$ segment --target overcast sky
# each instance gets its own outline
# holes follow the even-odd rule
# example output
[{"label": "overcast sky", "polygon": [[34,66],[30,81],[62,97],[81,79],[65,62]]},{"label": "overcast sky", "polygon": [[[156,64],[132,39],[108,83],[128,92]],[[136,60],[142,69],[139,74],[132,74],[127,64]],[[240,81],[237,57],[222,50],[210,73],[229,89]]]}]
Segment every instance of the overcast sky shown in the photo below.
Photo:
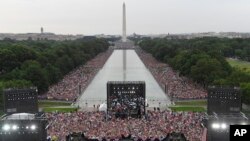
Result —
[{"label": "overcast sky", "polygon": [[127,10],[127,33],[149,34],[172,33],[208,32],[209,31],[221,32],[222,31],[227,32],[231,31],[238,32],[250,32],[250,0],[0,0],[0,33],[17,33],[40,32],[40,27],[44,27],[45,32],[53,32],[59,34],[83,34],[87,35],[94,34],[121,34],[122,30],[122,3],[125,2]]}]

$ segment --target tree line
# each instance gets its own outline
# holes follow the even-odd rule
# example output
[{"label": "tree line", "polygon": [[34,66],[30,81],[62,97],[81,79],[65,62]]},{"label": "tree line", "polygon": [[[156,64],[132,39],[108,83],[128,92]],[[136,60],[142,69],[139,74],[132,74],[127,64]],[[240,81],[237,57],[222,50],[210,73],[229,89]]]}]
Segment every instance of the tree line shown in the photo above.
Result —
[{"label": "tree line", "polygon": [[[0,101],[2,98],[2,91],[4,88],[8,88],[17,87],[15,88],[25,87],[36,86],[40,94],[47,91],[49,86],[59,81],[65,75],[80,65],[85,64],[89,60],[96,56],[98,53],[103,52],[107,50],[109,46],[108,41],[101,39],[93,38],[83,38],[75,40],[56,41],[50,40],[42,40],[36,41],[30,40],[18,41],[9,39],[5,39],[0,41]],[[2,100],[0,102],[2,105]]]},{"label": "tree line", "polygon": [[160,61],[168,64],[177,71],[178,71],[180,75],[185,76],[191,79],[195,82],[201,84],[205,88],[209,85],[218,85],[237,86],[241,87],[243,95],[243,102],[250,104],[250,74],[243,71],[237,68],[232,68],[226,60],[226,57],[236,58],[247,61],[250,61],[250,39],[234,39],[222,38],[206,37],[208,38],[184,39],[178,39],[156,38],[155,39],[145,38],[137,41],[137,43],[141,48],[147,52],[152,54],[156,59]]}]

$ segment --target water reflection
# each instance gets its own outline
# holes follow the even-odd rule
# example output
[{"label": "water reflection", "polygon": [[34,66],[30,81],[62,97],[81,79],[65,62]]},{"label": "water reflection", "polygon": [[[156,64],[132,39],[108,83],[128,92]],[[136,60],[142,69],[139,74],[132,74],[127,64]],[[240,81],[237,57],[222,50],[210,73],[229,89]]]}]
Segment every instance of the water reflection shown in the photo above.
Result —
[{"label": "water reflection", "polygon": [[[169,99],[165,94],[146,67],[144,65],[134,50],[126,50],[126,60],[123,60],[124,56],[124,51],[122,50],[114,50],[114,51],[104,66],[98,73],[82,95],[79,99],[78,104],[81,107],[93,107],[94,103],[95,105],[100,104],[106,101],[106,97],[107,93],[106,84],[109,81],[123,81],[124,79],[124,72],[126,75],[126,81],[145,81],[146,83],[146,98],[148,103],[150,107],[159,107],[164,106],[171,103]],[[127,63],[126,64],[125,69],[124,68],[123,62]]]}]

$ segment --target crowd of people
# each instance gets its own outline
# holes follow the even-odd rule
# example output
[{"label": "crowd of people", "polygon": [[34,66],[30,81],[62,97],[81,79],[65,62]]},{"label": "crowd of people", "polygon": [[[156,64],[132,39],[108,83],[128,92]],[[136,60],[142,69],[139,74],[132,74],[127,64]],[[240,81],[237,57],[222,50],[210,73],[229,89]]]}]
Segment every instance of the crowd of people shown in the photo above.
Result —
[{"label": "crowd of people", "polygon": [[201,141],[204,128],[201,124],[205,113],[181,112],[177,112],[165,111],[155,110],[157,111],[148,111],[146,115],[141,118],[133,118],[129,117],[124,119],[108,116],[103,112],[85,112],[63,113],[45,113],[49,121],[48,135],[56,141],[64,141],[67,135],[73,132],[83,132],[86,138],[94,139],[103,140],[104,137],[107,140],[118,140],[122,136],[127,136],[131,135],[134,140],[149,140],[161,139],[165,138],[168,133],[176,132],[183,133],[188,141]]},{"label": "crowd of people", "polygon": [[[177,132],[184,133],[188,141],[201,141],[203,133],[203,128],[201,125],[202,120],[205,115],[203,113],[183,112],[161,111],[158,108],[153,111],[147,111],[145,116],[138,118],[124,117],[126,118],[118,118],[114,115],[108,115],[104,112],[95,111],[89,112],[58,113],[46,113],[49,122],[48,135],[56,141],[64,141],[69,134],[73,132],[83,132],[87,138],[102,140],[104,138],[108,140],[117,140],[122,136],[127,136],[131,135],[136,140],[153,140],[157,139],[160,140],[166,137],[167,133]],[[166,64],[159,62],[150,55],[141,50],[137,49],[137,53],[146,66],[151,72],[156,80],[171,98],[176,99],[197,99],[206,98],[207,92],[201,87],[185,77],[181,77],[170,67]],[[50,87],[48,92],[41,96],[39,98],[57,100],[75,101],[81,92],[83,92],[99,70],[101,69],[113,51],[109,50],[108,51],[100,54],[96,57],[88,62],[84,65],[77,68],[64,77],[60,82]],[[114,107],[122,108],[121,100],[117,97],[113,99]],[[121,97],[123,100],[127,98]],[[134,106],[132,102],[132,107]]]},{"label": "crowd of people", "polygon": [[[172,99],[202,99],[207,97],[207,92],[199,85],[194,83],[190,80],[184,77],[179,76],[171,67],[166,64],[157,61],[152,55],[147,53],[140,49],[136,49],[137,53],[145,65],[151,72],[156,80],[160,85]],[[38,97],[41,99],[64,100],[68,101],[72,101],[76,100],[80,93],[81,94],[104,64],[113,51],[109,50],[107,52],[101,53],[96,57],[85,64],[77,68],[68,74],[59,82],[49,87],[49,90],[43,95]]]},{"label": "crowd of people", "polygon": [[156,80],[171,98],[174,99],[182,100],[189,99],[203,99],[207,97],[207,91],[204,89],[199,85],[194,83],[189,79],[185,77],[182,77],[177,73],[168,65],[157,61],[151,54],[147,53],[140,49],[137,49],[137,53],[145,65],[150,71],[153,75]]},{"label": "crowd of people", "polygon": [[44,94],[38,97],[41,99],[59,100],[70,101],[75,101],[80,94],[81,94],[91,81],[99,70],[102,68],[106,61],[108,59],[112,52],[112,50],[108,50],[108,51],[98,54],[96,57],[89,61],[84,65],[80,66],[72,71],[68,74],[59,82],[49,87],[49,90]]},{"label": "crowd of people", "polygon": [[117,117],[125,117],[129,115],[136,115],[140,116],[143,112],[144,113],[145,102],[145,98],[137,93],[129,94],[121,93],[116,94],[118,95],[111,95],[108,101],[108,106],[110,105],[109,109],[112,113],[116,114]]}]

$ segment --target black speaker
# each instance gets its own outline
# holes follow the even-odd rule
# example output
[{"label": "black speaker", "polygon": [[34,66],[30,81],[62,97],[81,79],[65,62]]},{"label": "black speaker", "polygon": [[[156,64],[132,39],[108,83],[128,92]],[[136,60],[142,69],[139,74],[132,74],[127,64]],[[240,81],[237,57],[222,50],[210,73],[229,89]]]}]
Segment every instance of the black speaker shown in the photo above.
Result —
[{"label": "black speaker", "polygon": [[210,114],[216,113],[219,114],[236,113],[240,113],[241,109],[241,92],[239,88],[235,87],[217,87],[213,86],[208,88],[208,108],[207,113]]},{"label": "black speaker", "polygon": [[4,111],[6,114],[17,113],[37,113],[38,111],[38,106],[37,89],[35,88],[30,88],[26,89],[5,89],[3,94],[4,98]]}]

